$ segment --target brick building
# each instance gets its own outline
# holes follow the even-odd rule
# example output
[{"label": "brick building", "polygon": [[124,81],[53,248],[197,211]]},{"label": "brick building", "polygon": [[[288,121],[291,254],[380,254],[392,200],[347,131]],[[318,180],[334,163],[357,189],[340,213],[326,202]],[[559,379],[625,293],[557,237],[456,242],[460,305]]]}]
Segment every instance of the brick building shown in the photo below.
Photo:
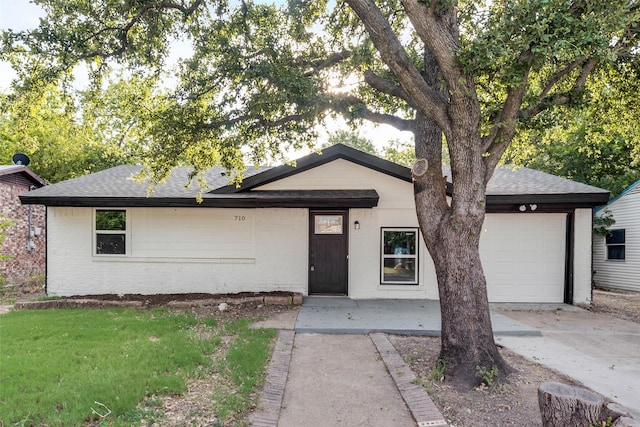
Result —
[{"label": "brick building", "polygon": [[45,181],[25,166],[17,165],[4,166],[0,165],[0,215],[15,222],[5,230],[6,236],[0,247],[0,254],[9,258],[0,260],[0,283],[19,285],[38,275],[43,275],[45,271],[46,244],[45,229],[46,221],[44,205],[22,205],[18,196],[31,190],[46,185]]}]

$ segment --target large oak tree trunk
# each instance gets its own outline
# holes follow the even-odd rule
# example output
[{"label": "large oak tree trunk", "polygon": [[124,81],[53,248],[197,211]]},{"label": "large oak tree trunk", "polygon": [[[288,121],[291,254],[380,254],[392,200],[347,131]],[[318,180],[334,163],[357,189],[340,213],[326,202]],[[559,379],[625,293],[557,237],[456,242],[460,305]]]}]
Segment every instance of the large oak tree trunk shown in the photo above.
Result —
[{"label": "large oak tree trunk", "polygon": [[424,176],[414,178],[414,190],[418,218],[424,240],[434,262],[438,284],[441,313],[441,349],[440,358],[444,360],[446,367],[446,377],[456,385],[466,387],[478,385],[481,380],[476,374],[477,368],[481,367],[489,371],[496,365],[502,378],[512,370],[501,357],[494,342],[485,279],[479,252],[479,243],[485,215],[485,172],[481,164],[473,164],[472,156],[456,153],[458,161],[469,162],[454,179],[453,199],[450,206],[446,198],[446,181],[442,175],[441,162],[442,133],[435,124],[418,114],[416,135],[416,157],[428,159],[431,165]]}]

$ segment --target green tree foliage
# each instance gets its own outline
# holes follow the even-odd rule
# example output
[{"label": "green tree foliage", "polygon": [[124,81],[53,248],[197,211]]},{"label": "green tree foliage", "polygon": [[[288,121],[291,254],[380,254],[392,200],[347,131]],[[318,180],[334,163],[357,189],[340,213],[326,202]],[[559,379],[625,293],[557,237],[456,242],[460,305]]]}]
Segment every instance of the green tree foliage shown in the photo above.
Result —
[{"label": "green tree foliage", "polygon": [[379,154],[375,146],[371,140],[367,138],[359,136],[357,133],[344,130],[339,130],[329,135],[328,142],[322,146],[327,147],[339,143],[376,156]]},{"label": "green tree foliage", "polygon": [[[410,166],[416,161],[414,145],[400,140],[393,140],[383,147],[382,157],[393,162],[406,166]],[[443,161],[447,163],[445,158]]]},{"label": "green tree foliage", "polygon": [[505,156],[505,162],[529,167],[610,190],[613,197],[640,178],[640,123],[637,119],[640,115],[640,101],[637,95],[640,91],[640,82],[636,68],[624,64],[618,67],[611,66],[599,70],[587,84],[590,102],[570,110],[553,110],[540,115],[521,131]]},{"label": "green tree foliage", "polygon": [[107,87],[104,93],[66,93],[51,85],[46,86],[42,93],[18,97],[3,95],[0,101],[0,155],[1,163],[9,164],[13,154],[20,151],[31,158],[30,168],[46,180],[53,183],[105,169],[120,164],[139,161],[145,142],[144,130],[145,110],[143,105],[150,93],[149,86],[134,78],[129,81],[121,80]]},{"label": "green tree foliage", "polygon": [[411,166],[415,161],[415,152],[413,144],[399,140],[392,140],[383,146],[380,151],[375,147],[374,143],[370,139],[360,136],[356,133],[344,130],[340,130],[329,135],[327,143],[323,145],[323,148],[339,143],[346,145],[359,150],[385,159],[405,166]]},{"label": "green tree foliage", "polygon": [[[42,92],[42,86],[56,80],[68,88],[73,68],[81,62],[90,68],[97,91],[113,62],[154,83],[165,75],[170,43],[178,39],[192,44],[193,55],[179,62],[172,90],[156,96],[137,125],[145,139],[149,177],[158,181],[180,162],[194,164],[196,173],[216,164],[241,172],[246,159],[278,158],[284,146],[314,145],[319,127],[338,114],[354,127],[364,120],[388,124],[413,133],[416,157],[428,160],[428,171],[413,181],[417,214],[425,243],[434,261],[443,320],[441,358],[447,365],[447,380],[468,386],[475,384],[477,367],[509,372],[493,341],[484,276],[479,255],[479,241],[485,214],[485,186],[519,129],[535,120],[561,119],[563,113],[554,112],[557,107],[578,108],[594,94],[588,80],[594,72],[633,64],[639,43],[640,5],[637,0],[516,0],[512,1],[398,0],[290,1],[282,7],[244,0],[229,2],[222,0],[128,1],[110,0],[38,0],[48,14],[36,30],[19,33],[3,31],[1,59],[11,60],[20,73],[14,88],[17,97]],[[446,185],[442,177],[443,141],[451,159],[453,190],[450,205],[445,196]]]}]

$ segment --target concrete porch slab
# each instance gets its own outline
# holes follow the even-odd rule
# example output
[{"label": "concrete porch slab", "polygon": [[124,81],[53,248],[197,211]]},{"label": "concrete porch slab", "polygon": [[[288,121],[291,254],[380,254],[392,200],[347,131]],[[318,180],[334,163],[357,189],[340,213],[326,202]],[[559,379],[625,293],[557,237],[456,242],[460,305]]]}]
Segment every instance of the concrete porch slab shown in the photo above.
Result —
[{"label": "concrete porch slab", "polygon": [[[394,299],[354,300],[347,297],[318,297],[313,296],[304,298],[302,307],[298,315],[295,327],[296,333],[349,334],[366,334],[375,332],[435,336],[440,336],[441,323],[439,303],[435,300],[414,300]],[[540,336],[540,331],[535,328],[492,311],[491,315],[494,334],[500,336]]]}]

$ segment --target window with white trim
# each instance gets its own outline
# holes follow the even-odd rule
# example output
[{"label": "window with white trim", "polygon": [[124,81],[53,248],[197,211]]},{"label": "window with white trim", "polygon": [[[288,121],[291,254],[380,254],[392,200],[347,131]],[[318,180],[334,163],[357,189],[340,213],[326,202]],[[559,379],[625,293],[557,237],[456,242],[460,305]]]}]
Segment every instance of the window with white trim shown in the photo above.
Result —
[{"label": "window with white trim", "polygon": [[126,250],[127,220],[126,210],[115,210],[95,209],[95,255],[126,255]]},{"label": "window with white trim", "polygon": [[606,237],[607,257],[608,260],[625,260],[625,229],[618,229],[616,230],[609,230]]},{"label": "window with white trim", "polygon": [[381,228],[381,284],[398,285],[418,285],[418,228]]}]

